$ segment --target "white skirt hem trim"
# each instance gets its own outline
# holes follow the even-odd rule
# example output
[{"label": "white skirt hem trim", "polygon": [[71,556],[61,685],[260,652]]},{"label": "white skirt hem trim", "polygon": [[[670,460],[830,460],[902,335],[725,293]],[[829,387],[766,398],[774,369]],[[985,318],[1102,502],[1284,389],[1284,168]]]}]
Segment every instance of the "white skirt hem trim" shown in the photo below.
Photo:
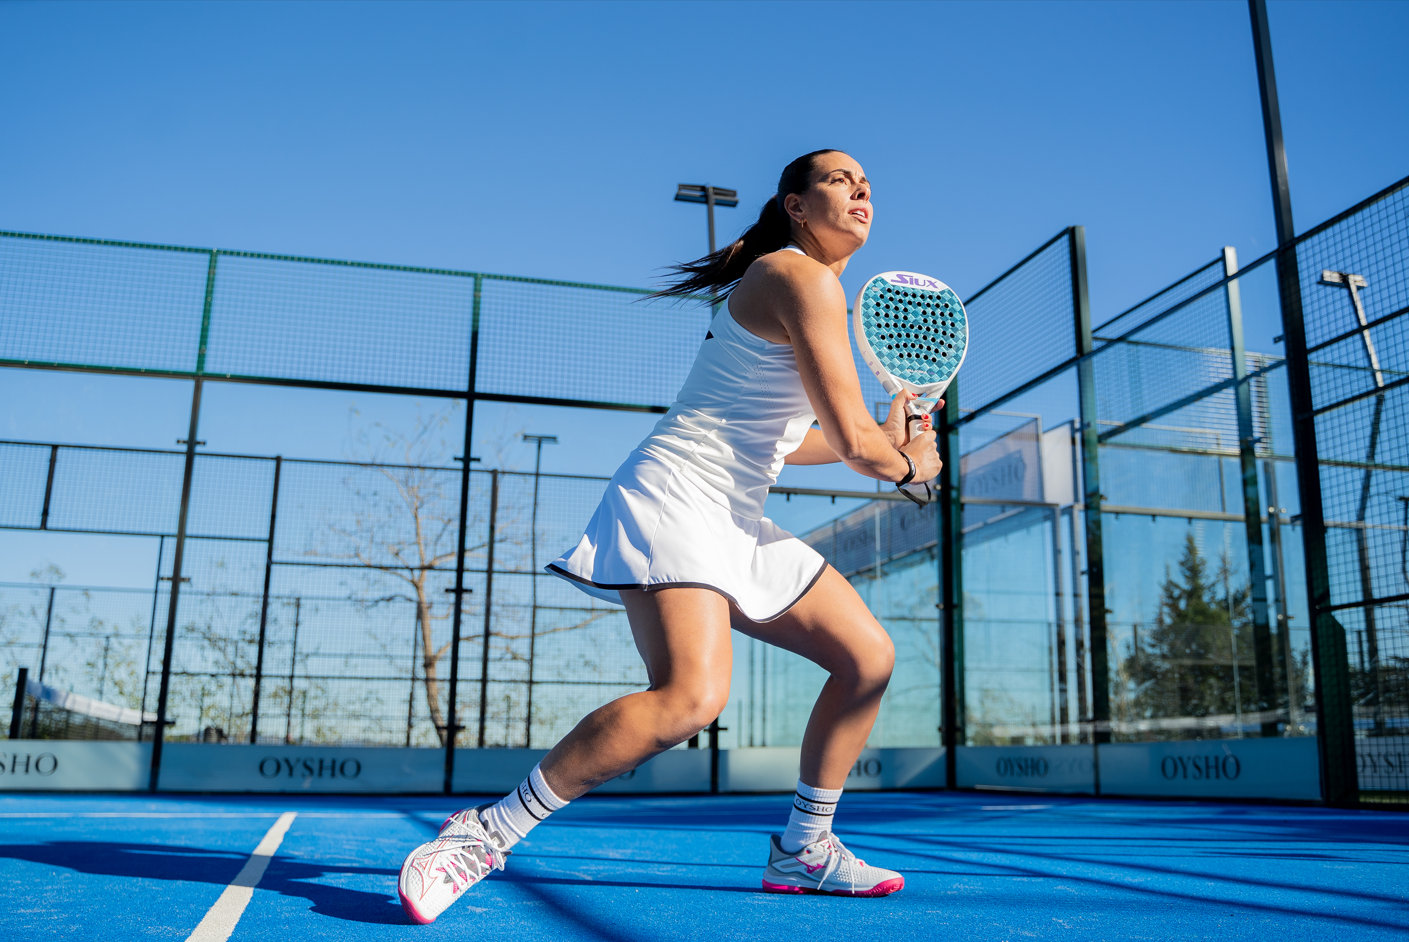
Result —
[{"label": "white skirt hem trim", "polygon": [[[597,583],[567,571],[554,564],[549,564],[544,570],[573,583],[593,596],[620,605],[619,590],[640,590],[649,591],[667,588],[701,588],[716,592],[731,602],[738,609],[738,602],[731,594],[716,586],[707,583],[674,581],[648,584],[605,584]],[[781,610],[775,614],[764,618],[750,619],[756,623],[765,623],[773,621],[785,615],[808,594],[820,579],[828,567],[828,563],[824,560],[821,566],[798,595]]]}]

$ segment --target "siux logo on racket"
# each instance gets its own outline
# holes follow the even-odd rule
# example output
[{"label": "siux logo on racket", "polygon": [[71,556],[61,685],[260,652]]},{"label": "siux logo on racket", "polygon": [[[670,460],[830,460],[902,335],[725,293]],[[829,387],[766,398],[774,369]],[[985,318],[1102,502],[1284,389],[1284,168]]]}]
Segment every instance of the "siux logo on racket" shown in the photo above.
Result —
[{"label": "siux logo on racket", "polygon": [[897,285],[911,285],[938,291],[946,287],[935,279],[909,273],[899,272],[886,279],[889,283]]}]

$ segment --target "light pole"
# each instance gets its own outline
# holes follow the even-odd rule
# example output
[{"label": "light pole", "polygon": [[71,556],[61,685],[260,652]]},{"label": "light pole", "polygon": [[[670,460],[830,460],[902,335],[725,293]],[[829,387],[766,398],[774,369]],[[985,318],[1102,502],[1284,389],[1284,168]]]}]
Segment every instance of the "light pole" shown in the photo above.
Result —
[{"label": "light pole", "polygon": [[738,203],[737,191],[708,185],[679,184],[675,197],[675,201],[706,204],[707,208],[708,234],[709,253],[713,254],[716,250],[714,206],[736,207]]},{"label": "light pole", "polygon": [[[1357,540],[1362,598],[1367,601],[1375,597],[1371,568],[1371,550],[1368,531],[1365,527],[1385,397],[1382,392],[1375,397],[1360,495],[1357,510]],[[1359,326],[1366,362],[1376,389],[1383,389],[1385,382],[1377,350],[1373,341],[1359,290],[1368,288],[1368,282],[1362,275],[1323,269],[1319,284],[1347,289],[1352,303],[1353,313]],[[1374,734],[1383,735],[1385,726],[1381,703],[1381,683],[1375,607],[1367,604],[1364,610],[1365,641],[1368,652]]]},{"label": "light pole", "polygon": [[536,523],[538,508],[542,449],[544,444],[558,444],[558,437],[551,435],[523,434],[523,441],[536,443],[536,454],[530,540],[531,544],[530,567],[531,597],[530,648],[528,662],[527,697],[525,731],[525,748],[531,748],[531,739],[536,631],[537,597],[536,591],[538,571],[536,563]]}]

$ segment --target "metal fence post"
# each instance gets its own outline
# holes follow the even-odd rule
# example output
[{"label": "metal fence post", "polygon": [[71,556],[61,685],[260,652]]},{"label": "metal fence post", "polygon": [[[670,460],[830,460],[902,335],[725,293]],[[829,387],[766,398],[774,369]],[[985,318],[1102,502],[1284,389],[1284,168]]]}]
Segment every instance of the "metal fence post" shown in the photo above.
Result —
[{"label": "metal fence post", "polygon": [[[445,738],[445,759],[443,793],[452,794],[454,769],[456,737],[460,727],[457,722],[458,688],[458,673],[463,616],[464,581],[472,455],[479,330],[483,281],[482,275],[476,274],[473,278],[469,364],[465,405],[466,413],[461,473],[460,500],[458,523],[455,583],[453,591],[454,606],[452,622],[451,656]],[[483,736],[483,722],[481,718],[481,740]],[[412,684],[414,692],[414,662]],[[410,735],[408,718],[408,745]]]},{"label": "metal fence post", "polygon": [[[150,615],[148,643],[145,654],[143,676],[143,685],[141,703],[141,711],[145,713],[147,704],[151,669],[151,654],[154,643],[155,623],[158,607],[162,564],[164,560],[165,534],[159,537],[159,546],[154,583],[152,606]],[[142,737],[141,726],[139,726],[139,742]]]},{"label": "metal fence post", "polygon": [[269,525],[267,539],[266,562],[259,627],[255,675],[253,687],[250,738],[251,745],[257,743],[257,731],[267,631],[267,623],[272,573],[276,521],[282,461],[282,456],[275,456]]},{"label": "metal fence post", "polygon": [[51,504],[59,445],[55,444],[50,446],[50,453],[45,490],[41,515],[40,529],[45,531],[48,527],[48,521],[50,516]]},{"label": "metal fence post", "polygon": [[294,601],[295,614],[291,650],[286,722],[285,744],[292,744],[292,707],[294,696],[298,636],[301,622],[301,596],[295,596]]},{"label": "metal fence post", "polygon": [[[56,591],[56,587],[50,586],[41,652],[41,657],[38,678],[38,683],[43,684],[46,669],[53,610]],[[31,731],[31,738],[38,738],[38,730],[39,712],[36,706],[34,713]]]},{"label": "metal fence post", "polygon": [[486,747],[486,733],[488,686],[488,674],[490,647],[492,611],[492,591],[494,564],[494,556],[499,490],[499,470],[494,468],[491,472],[491,483],[485,590],[484,614],[481,659],[479,710],[477,746],[482,749]]},{"label": "metal fence post", "polygon": [[28,678],[28,667],[18,667],[16,686],[8,739],[13,740],[19,740],[22,729],[23,714]]},{"label": "metal fence post", "polygon": [[219,251],[213,249],[210,254],[189,422],[178,523],[173,556],[173,566],[156,721],[150,767],[149,788],[153,793],[158,790],[160,769],[169,702],[170,683],[188,517],[198,431],[202,384]]},{"label": "metal fence post", "polygon": [[[1252,413],[1251,384],[1247,376],[1247,362],[1238,281],[1228,281],[1224,291],[1228,323],[1239,441],[1239,455],[1252,614],[1255,682],[1262,737],[1275,737],[1280,735],[1275,717],[1268,715],[1276,709],[1275,660],[1272,648],[1267,592],[1266,558],[1264,550],[1262,526],[1263,502],[1260,495],[1256,454],[1257,438]],[[1239,270],[1234,247],[1224,247],[1223,252],[1224,273],[1229,279]]]},{"label": "metal fence post", "polygon": [[1353,703],[1344,630],[1328,609],[1331,604],[1314,410],[1291,203],[1265,0],[1248,0],[1258,75],[1278,246],[1276,263],[1281,309],[1301,513],[1307,598],[1311,625],[1311,648],[1316,681],[1317,724],[1323,801],[1331,805],[1355,805],[1359,799],[1353,723]]},{"label": "metal fence post", "polygon": [[1084,234],[1084,226],[1073,226],[1068,229],[1077,356],[1082,358],[1077,366],[1081,427],[1081,468],[1084,492],[1087,591],[1091,673],[1092,743],[1097,744],[1110,742],[1109,672],[1104,576],[1100,478],[1099,473],[1099,433],[1094,364],[1090,355],[1094,349],[1089,300]]},{"label": "metal fence post", "polygon": [[945,405],[939,415],[938,449],[942,464],[937,512],[938,532],[940,643],[940,675],[941,689],[940,722],[941,742],[946,754],[946,788],[956,788],[956,750],[965,742],[964,721],[964,666],[962,554],[962,505],[959,431],[955,424],[959,418],[958,382],[954,381],[945,392]]}]

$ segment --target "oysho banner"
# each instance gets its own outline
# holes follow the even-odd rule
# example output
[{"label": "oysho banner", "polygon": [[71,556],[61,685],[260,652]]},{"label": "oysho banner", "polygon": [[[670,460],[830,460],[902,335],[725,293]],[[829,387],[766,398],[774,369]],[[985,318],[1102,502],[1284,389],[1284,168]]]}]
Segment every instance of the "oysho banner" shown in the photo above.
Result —
[{"label": "oysho banner", "polygon": [[1321,797],[1315,737],[1240,739],[1105,745],[1100,746],[1100,793],[1110,795],[1227,798],[1257,798],[1317,800]]},{"label": "oysho banner", "polygon": [[1025,746],[959,747],[956,751],[956,782],[959,788],[997,789],[1092,794],[1095,789],[1095,751],[1092,745],[1052,745],[1048,746]]},{"label": "oysho banner", "polygon": [[8,740],[0,754],[0,790],[15,791],[135,791],[148,788],[151,751],[149,743],[123,742],[35,740]]},{"label": "oysho banner", "polygon": [[196,744],[174,743],[164,746],[160,783],[162,791],[436,793],[443,789],[445,752],[438,749],[264,745]]},{"label": "oysho banner", "polygon": [[[869,748],[863,750],[847,777],[845,788],[850,791],[861,790],[944,788],[945,783],[945,750],[941,748]],[[796,789],[801,749],[795,747],[756,747],[722,751],[720,762],[720,789],[726,792],[787,792]]]}]

